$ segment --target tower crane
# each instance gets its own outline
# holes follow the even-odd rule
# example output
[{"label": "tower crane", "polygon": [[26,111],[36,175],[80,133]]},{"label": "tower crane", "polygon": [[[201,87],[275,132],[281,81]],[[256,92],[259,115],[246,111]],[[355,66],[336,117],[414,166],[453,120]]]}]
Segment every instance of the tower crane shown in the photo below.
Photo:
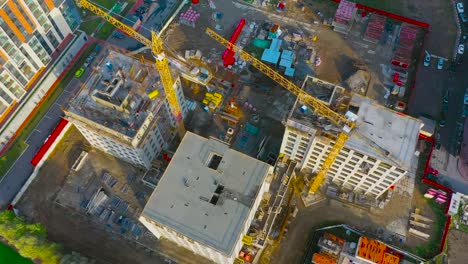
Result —
[{"label": "tower crane", "polygon": [[253,67],[254,67],[288,90],[299,98],[299,100],[311,107],[315,113],[328,119],[332,123],[342,129],[318,173],[311,185],[309,189],[309,194],[314,194],[319,188],[325,179],[328,172],[340,152],[344,146],[355,126],[355,119],[352,117],[349,118],[336,112],[329,108],[326,104],[310,95],[304,91],[299,87],[261,61],[256,58],[224,38],[213,30],[207,28],[205,33],[217,41],[224,46],[238,53],[243,61],[250,62]]},{"label": "tower crane", "polygon": [[[179,100],[178,100],[174,86],[175,82],[169,65],[169,61],[173,62],[179,70],[184,70],[181,66],[181,64],[188,64],[181,59],[177,59],[177,55],[168,53],[173,56],[171,57],[167,56],[167,50],[164,45],[164,43],[160,36],[155,32],[151,31],[152,36],[151,40],[139,33],[135,31],[132,27],[128,26],[115,18],[102,8],[87,0],[76,0],[78,5],[89,10],[99,16],[129,36],[130,36],[144,45],[150,48],[155,59],[157,69],[160,75],[161,80],[171,111],[175,118],[177,123],[177,130],[180,137],[182,138],[185,133],[185,129]],[[193,71],[187,74],[189,75],[193,75]],[[207,82],[206,78],[203,82]]]}]

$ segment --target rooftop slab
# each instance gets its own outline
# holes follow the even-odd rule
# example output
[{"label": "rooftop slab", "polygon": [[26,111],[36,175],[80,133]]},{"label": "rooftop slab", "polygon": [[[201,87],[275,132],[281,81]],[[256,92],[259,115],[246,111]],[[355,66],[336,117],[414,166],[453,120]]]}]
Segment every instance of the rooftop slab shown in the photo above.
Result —
[{"label": "rooftop slab", "polygon": [[253,203],[270,169],[270,165],[233,150],[222,142],[215,139],[207,139],[192,133],[187,132],[143,211],[141,216],[166,226],[185,236],[224,253],[230,255],[245,225]]},{"label": "rooftop slab", "polygon": [[[148,117],[150,113],[155,117],[164,100],[164,93],[159,75],[152,65],[147,65],[139,61],[116,52],[112,51],[101,61],[80,91],[70,102],[67,110],[81,117],[111,129],[128,137],[133,138]],[[156,89],[160,95],[151,100],[147,95]]]},{"label": "rooftop slab", "polygon": [[[358,116],[354,130],[346,145],[351,148],[364,154],[369,155],[401,168],[410,170],[419,134],[423,121],[397,112],[380,105],[375,101],[369,98],[347,92],[345,88],[329,83],[320,80],[309,76],[304,82],[302,88],[308,93],[326,103],[335,111],[344,114],[348,111],[354,112]],[[307,106],[297,101],[291,112],[289,124],[307,133],[315,133],[317,128],[337,134],[342,130],[333,125],[325,118],[318,116]]]}]

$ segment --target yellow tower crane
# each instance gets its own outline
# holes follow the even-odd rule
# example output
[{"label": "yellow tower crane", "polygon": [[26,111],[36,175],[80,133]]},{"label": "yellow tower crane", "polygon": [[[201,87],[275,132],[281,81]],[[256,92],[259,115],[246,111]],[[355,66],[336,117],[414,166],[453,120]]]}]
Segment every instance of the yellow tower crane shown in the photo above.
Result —
[{"label": "yellow tower crane", "polygon": [[87,0],[76,0],[78,5],[89,10],[95,14],[101,17],[114,26],[141,43],[151,48],[154,57],[156,62],[156,67],[160,75],[161,81],[164,88],[171,111],[175,118],[177,123],[177,130],[180,137],[183,138],[185,131],[181,110],[180,103],[177,97],[174,85],[175,83],[164,49],[164,44],[162,40],[155,31],[151,31],[152,39],[150,40],[145,37],[134,30],[133,28],[126,25],[93,3]]},{"label": "yellow tower crane", "polygon": [[349,137],[351,132],[355,126],[355,120],[351,120],[329,108],[326,104],[305,92],[299,87],[267,65],[233,44],[211,29],[207,28],[205,33],[226,47],[230,48],[240,55],[241,59],[252,64],[256,68],[263,73],[282,86],[295,95],[304,103],[312,107],[315,113],[327,118],[331,122],[342,129],[335,142],[330,152],[324,162],[320,170],[309,188],[309,193],[312,194],[316,192],[325,179],[330,168],[333,164],[336,158],[344,146]]}]

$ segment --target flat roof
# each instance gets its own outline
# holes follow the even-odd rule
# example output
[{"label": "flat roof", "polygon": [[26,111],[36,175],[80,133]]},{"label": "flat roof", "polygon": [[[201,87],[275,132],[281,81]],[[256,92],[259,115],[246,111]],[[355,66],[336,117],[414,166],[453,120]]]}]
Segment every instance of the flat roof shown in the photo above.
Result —
[{"label": "flat roof", "polygon": [[168,227],[185,236],[226,254],[230,255],[246,224],[247,217],[252,209],[252,205],[269,171],[271,166],[234,150],[222,142],[212,138],[207,139],[187,131],[182,141],[142,213],[144,217]]},{"label": "flat roof", "polygon": [[[409,170],[416,150],[420,129],[422,125],[422,121],[418,119],[405,115],[380,105],[375,101],[371,99],[357,94],[353,94],[345,92],[345,88],[310,77],[307,77],[302,87],[306,92],[328,104],[333,110],[344,115],[348,110],[358,115],[356,126],[352,135],[347,142],[346,146],[361,153],[374,157],[401,168]],[[321,128],[333,133],[339,134],[340,129],[333,126],[328,120],[318,117],[311,109],[305,108],[301,108],[305,105],[297,101],[291,112],[290,119],[296,122],[288,122],[288,124],[297,123],[292,126],[299,127],[304,126],[314,128]],[[311,133],[306,128],[298,129]]]},{"label": "flat roof", "polygon": [[352,99],[352,104],[358,97],[360,101],[355,131],[347,142],[347,146],[365,154],[370,155],[402,168],[410,170],[419,137],[419,133],[422,123],[420,120],[400,113],[387,108],[370,99],[355,94]]}]

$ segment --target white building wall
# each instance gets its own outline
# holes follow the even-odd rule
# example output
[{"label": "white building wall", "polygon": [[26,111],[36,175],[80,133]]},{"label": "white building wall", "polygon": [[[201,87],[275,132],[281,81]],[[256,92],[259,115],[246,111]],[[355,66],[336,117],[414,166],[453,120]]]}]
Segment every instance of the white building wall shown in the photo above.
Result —
[{"label": "white building wall", "polygon": [[53,8],[55,9],[51,10],[49,14],[56,24],[59,29],[65,38],[68,34],[72,33],[72,31],[58,8]]},{"label": "white building wall", "polygon": [[[391,186],[395,184],[408,173],[407,170],[402,169],[370,156],[361,153],[345,147],[340,153],[329,171],[327,175],[333,182],[343,187],[354,191],[358,191],[377,198],[388,190]],[[299,162],[298,165],[302,170],[308,170],[315,173],[319,171],[328,154],[331,149],[330,140],[322,137],[319,138],[310,136],[293,129],[286,127],[280,152]]]}]

